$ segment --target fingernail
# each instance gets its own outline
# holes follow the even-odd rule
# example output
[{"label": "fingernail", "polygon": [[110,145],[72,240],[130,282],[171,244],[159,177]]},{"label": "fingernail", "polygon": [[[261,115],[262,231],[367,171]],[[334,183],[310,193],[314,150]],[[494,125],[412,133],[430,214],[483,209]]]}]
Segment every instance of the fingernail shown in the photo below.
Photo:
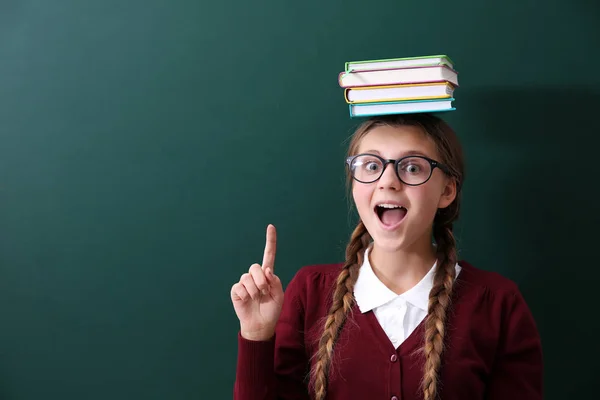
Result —
[{"label": "fingernail", "polygon": [[267,295],[268,293],[269,292],[265,289],[264,289],[260,292],[264,295]]}]

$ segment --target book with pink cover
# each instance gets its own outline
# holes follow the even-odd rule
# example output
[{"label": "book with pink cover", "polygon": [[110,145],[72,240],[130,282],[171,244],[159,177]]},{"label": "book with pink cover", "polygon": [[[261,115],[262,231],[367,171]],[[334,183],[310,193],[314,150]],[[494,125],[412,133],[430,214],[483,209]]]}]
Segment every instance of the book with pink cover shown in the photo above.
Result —
[{"label": "book with pink cover", "polygon": [[448,81],[458,88],[458,72],[446,65],[437,65],[433,66],[421,66],[405,68],[398,68],[378,70],[344,71],[339,73],[338,80],[339,85],[343,88],[396,85],[441,82]]}]

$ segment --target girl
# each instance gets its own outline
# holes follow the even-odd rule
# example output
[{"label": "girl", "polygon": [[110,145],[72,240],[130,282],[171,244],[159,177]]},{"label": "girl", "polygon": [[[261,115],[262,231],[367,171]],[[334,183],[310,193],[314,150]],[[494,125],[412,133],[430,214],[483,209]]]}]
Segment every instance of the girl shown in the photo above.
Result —
[{"label": "girl", "polygon": [[273,399],[358,399],[407,400],[542,399],[542,355],[539,335],[528,307],[515,284],[497,274],[478,269],[466,262],[458,262],[452,229],[459,212],[464,170],[462,151],[455,133],[444,121],[428,113],[374,117],[362,124],[353,136],[349,149],[347,164],[348,179],[352,182],[352,195],[360,220],[350,239],[344,264],[310,266],[300,269],[289,284],[284,295],[281,282],[274,272],[276,233],[272,224],[267,229],[267,241],[262,265],[254,264],[231,289],[231,299],[240,322],[237,373],[233,397],[238,400]]}]

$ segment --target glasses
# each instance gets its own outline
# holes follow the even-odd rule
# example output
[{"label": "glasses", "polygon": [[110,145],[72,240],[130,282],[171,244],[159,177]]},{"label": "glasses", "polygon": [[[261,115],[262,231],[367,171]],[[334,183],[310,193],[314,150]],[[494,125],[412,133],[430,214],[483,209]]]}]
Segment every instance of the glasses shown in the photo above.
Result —
[{"label": "glasses", "polygon": [[444,165],[436,161],[424,156],[407,156],[396,160],[390,159],[385,159],[377,155],[371,154],[360,154],[346,158],[346,162],[354,179],[362,183],[371,183],[377,181],[382,176],[387,164],[393,164],[396,174],[400,181],[409,186],[417,186],[426,183],[432,175],[433,171],[436,167],[450,175],[449,169]]}]

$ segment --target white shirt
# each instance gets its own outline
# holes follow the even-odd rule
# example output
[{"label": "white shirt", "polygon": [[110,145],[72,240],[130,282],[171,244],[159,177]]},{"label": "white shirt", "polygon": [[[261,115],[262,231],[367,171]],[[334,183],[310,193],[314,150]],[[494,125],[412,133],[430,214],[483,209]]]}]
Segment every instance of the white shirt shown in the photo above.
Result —
[{"label": "white shirt", "polygon": [[[361,312],[365,313],[372,310],[380,324],[394,346],[398,348],[403,342],[416,328],[427,315],[429,297],[429,293],[433,285],[433,279],[437,261],[424,277],[414,286],[402,294],[398,295],[391,290],[380,281],[375,274],[369,262],[369,247],[365,252],[363,264],[359,270],[359,275],[354,288],[354,295],[358,306]],[[457,277],[460,272],[461,268],[457,263],[455,267]]]}]

